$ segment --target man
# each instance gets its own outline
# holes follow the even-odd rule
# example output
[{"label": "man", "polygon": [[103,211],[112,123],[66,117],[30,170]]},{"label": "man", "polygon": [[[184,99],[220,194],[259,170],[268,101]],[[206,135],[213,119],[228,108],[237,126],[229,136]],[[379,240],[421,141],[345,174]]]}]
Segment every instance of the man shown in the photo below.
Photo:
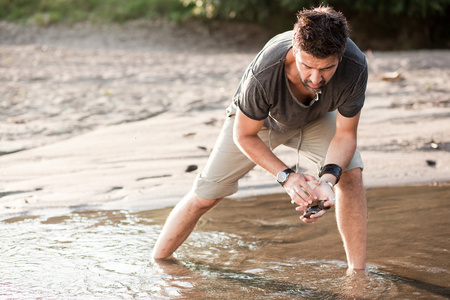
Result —
[{"label": "man", "polygon": [[[365,57],[353,42],[348,37],[348,29],[345,17],[331,8],[321,7],[299,12],[294,30],[278,35],[270,40],[247,68],[232,103],[227,110],[227,117],[215,147],[202,173],[197,177],[192,190],[172,211],[156,243],[153,254],[154,259],[170,258],[174,252],[188,237],[203,214],[219,203],[221,199],[236,192],[238,188],[238,181],[257,164],[273,174],[298,206],[297,211],[305,210],[314,199],[325,200],[324,207],[336,206],[336,218],[346,251],[349,271],[365,270],[367,214],[367,207],[362,179],[363,164],[357,148],[357,127],[365,96],[368,73]],[[318,182],[313,176],[294,172],[271,151],[281,143],[294,148],[301,154],[316,163],[320,170]],[[325,209],[309,218],[300,217],[304,223],[314,222],[325,214]]]}]

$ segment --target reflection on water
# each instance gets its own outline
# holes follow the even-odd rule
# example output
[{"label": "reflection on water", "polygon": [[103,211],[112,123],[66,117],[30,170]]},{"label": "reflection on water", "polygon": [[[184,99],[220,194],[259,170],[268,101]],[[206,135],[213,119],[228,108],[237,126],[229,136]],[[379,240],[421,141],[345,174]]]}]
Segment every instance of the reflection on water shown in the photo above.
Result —
[{"label": "reflection on water", "polygon": [[32,299],[39,296],[47,298],[59,298],[63,295],[79,296],[84,295],[98,296],[111,295],[122,296],[139,295],[143,292],[141,288],[141,276],[145,276],[148,263],[149,236],[153,237],[157,235],[158,226],[148,226],[138,218],[126,213],[118,212],[84,212],[72,214],[66,217],[45,219],[46,218],[29,219],[19,222],[2,224],[2,259],[0,266],[2,275],[0,281],[0,294]]},{"label": "reflection on water", "polygon": [[[178,260],[158,263],[150,260],[151,248],[170,209],[139,212],[119,211],[80,211],[57,217],[40,216],[11,218],[0,223],[1,248],[0,273],[0,299],[18,298],[23,299],[60,299],[65,298],[94,299],[178,299],[344,299],[359,298],[444,299],[450,296],[449,238],[448,215],[450,186],[369,190],[369,270],[367,276],[356,274],[346,276],[345,256],[331,211],[318,223],[306,225],[299,222],[298,215],[284,195],[225,201],[204,217],[193,234],[178,252]],[[418,211],[422,211],[427,206],[427,218],[417,218]]]}]

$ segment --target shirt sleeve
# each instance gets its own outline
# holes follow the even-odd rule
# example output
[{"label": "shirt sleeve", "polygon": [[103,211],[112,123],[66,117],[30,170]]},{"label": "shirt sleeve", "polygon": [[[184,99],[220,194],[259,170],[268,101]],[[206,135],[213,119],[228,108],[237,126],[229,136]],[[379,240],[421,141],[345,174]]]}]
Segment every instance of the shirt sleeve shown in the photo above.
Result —
[{"label": "shirt sleeve", "polygon": [[269,114],[270,106],[267,100],[267,95],[260,82],[251,74],[245,81],[241,82],[241,85],[239,89],[239,93],[236,94],[238,106],[242,113],[251,119],[256,120],[262,120],[266,119]]},{"label": "shirt sleeve", "polygon": [[367,85],[368,77],[368,69],[366,63],[364,69],[362,70],[352,86],[351,87],[345,101],[338,109],[341,114],[346,117],[353,117],[359,113],[363,106],[365,101],[365,94]]}]

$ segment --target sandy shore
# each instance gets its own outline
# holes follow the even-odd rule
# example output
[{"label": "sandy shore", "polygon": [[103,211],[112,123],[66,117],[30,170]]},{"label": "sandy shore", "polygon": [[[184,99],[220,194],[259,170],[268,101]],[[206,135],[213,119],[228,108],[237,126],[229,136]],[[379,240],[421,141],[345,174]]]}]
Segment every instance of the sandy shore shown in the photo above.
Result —
[{"label": "sandy shore", "polygon": [[[36,28],[0,23],[0,90],[2,110],[0,116],[0,216],[32,213],[44,210],[68,210],[98,206],[105,208],[147,209],[174,205],[189,189],[192,181],[205,164],[224,119],[224,109],[231,99],[242,73],[269,35],[254,28],[244,34],[243,27],[226,29],[187,26],[182,29],[158,22],[150,24],[135,23],[113,28],[95,28],[91,26]],[[407,52],[366,52],[371,67],[366,103],[360,124],[358,144],[366,164],[364,175],[366,187],[450,182],[450,50],[422,50]],[[237,197],[283,192],[272,177],[259,167],[242,180]],[[295,162],[296,154],[286,149],[277,149],[277,153],[288,162]],[[314,168],[308,161],[300,161],[307,172],[315,174]]]}]

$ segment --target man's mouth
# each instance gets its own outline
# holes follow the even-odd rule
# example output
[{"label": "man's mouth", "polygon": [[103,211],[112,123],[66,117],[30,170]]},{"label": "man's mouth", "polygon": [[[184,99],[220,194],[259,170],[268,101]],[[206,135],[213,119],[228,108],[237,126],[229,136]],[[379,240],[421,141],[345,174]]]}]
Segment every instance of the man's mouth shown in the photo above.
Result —
[{"label": "man's mouth", "polygon": [[316,84],[318,85],[312,84],[308,84],[310,88],[311,87],[313,89],[318,89],[322,87],[324,85],[322,84]]}]

